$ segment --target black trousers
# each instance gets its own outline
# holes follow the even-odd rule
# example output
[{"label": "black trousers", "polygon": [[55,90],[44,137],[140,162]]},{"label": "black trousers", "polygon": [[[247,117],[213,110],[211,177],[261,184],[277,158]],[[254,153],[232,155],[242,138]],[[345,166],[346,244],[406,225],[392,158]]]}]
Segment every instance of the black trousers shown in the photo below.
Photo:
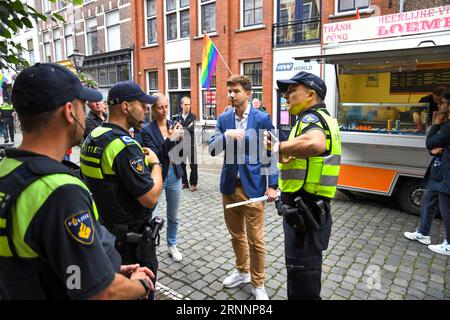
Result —
[{"label": "black trousers", "polygon": [[[13,143],[14,141],[14,129],[15,131],[14,124],[14,118],[12,117],[7,117],[3,118],[3,136],[6,144],[10,139]],[[8,138],[8,134],[9,132],[9,136]]]},{"label": "black trousers", "polygon": [[[195,144],[193,141],[187,145],[185,149],[190,151],[182,154],[183,163],[182,161],[181,166],[183,172],[182,181],[183,184],[197,185],[198,181],[198,175],[197,154]],[[189,184],[188,181],[186,165],[187,160],[189,160],[190,170],[191,170],[189,180]]]},{"label": "black trousers", "polygon": [[[322,264],[323,257],[321,252],[327,249],[331,233],[332,219],[330,214],[326,214],[322,220],[318,231],[316,231],[310,227],[304,232],[299,235],[283,218],[283,225],[285,240],[285,257],[287,273],[287,290],[289,300],[320,300]],[[282,203],[292,206],[296,206],[293,200],[295,197],[290,195],[282,194]]]},{"label": "black trousers", "polygon": [[[142,266],[148,267],[155,275],[155,279],[151,279],[155,286],[157,274],[158,268],[158,262],[156,252],[156,246],[151,245],[148,253],[150,258],[145,261],[138,259],[137,249],[138,245],[133,243],[129,243],[121,246],[116,245],[116,248],[119,252],[122,258],[122,264],[125,265],[134,264],[138,263]],[[148,295],[149,300],[154,300],[155,296],[154,292]]]}]

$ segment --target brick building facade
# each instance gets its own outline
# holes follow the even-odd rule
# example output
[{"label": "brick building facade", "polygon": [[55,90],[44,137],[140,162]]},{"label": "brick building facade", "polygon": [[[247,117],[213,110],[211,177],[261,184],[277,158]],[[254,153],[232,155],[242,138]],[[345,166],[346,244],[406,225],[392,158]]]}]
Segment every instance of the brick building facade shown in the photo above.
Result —
[{"label": "brick building facade", "polygon": [[131,14],[131,0],[105,0],[87,1],[81,6],[74,6],[70,4],[66,4],[62,1],[51,2],[46,0],[36,0],[35,5],[38,11],[45,13],[56,13],[62,16],[66,22],[56,22],[49,19],[47,22],[39,22],[38,28],[40,36],[39,47],[41,54],[42,62],[56,62],[70,66],[69,56],[75,51],[85,55],[84,64],[80,69],[91,75],[98,84],[101,91],[105,97],[108,90],[116,81],[133,80],[132,66],[133,52],[133,44]]},{"label": "brick building facade", "polygon": [[[221,58],[217,63],[215,79],[210,93],[201,89],[200,78],[203,43],[202,25],[205,29],[234,74],[246,73],[252,77],[254,88],[254,96],[261,97],[264,106],[272,113],[272,77],[271,73],[272,63],[271,41],[272,37],[271,25],[273,20],[273,0],[252,1],[250,10],[248,0],[245,5],[240,0],[222,1],[188,1],[185,7],[185,1],[148,1],[133,1],[132,10],[135,15],[133,27],[136,46],[135,63],[136,81],[150,92],[161,91],[169,95],[172,115],[177,112],[180,98],[184,95],[191,96],[194,111],[200,119],[216,118],[228,104],[226,85],[226,81],[230,74]],[[187,15],[189,19],[189,29],[183,29],[186,25]],[[156,30],[157,40],[148,36],[156,33],[152,30]],[[172,23],[176,14],[177,24]],[[175,24],[178,31],[173,32]],[[248,15],[243,18],[244,10]],[[176,9],[172,10],[172,4]]]}]

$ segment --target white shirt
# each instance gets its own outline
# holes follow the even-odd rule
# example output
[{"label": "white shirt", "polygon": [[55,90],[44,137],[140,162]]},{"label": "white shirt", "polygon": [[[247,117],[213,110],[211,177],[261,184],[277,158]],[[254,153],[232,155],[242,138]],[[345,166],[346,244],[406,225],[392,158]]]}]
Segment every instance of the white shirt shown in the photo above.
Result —
[{"label": "white shirt", "polygon": [[243,118],[241,120],[239,117],[236,113],[236,110],[234,110],[235,119],[235,123],[236,129],[239,129],[246,130],[247,126],[248,118],[250,110],[250,103],[245,110],[243,114]]},{"label": "white shirt", "polygon": [[[236,113],[236,109],[234,107],[235,123],[236,129],[241,130],[246,130],[247,128],[248,118],[250,110],[251,105],[249,104],[245,110],[243,114],[242,120]],[[237,178],[240,179],[239,171],[238,169]]]}]

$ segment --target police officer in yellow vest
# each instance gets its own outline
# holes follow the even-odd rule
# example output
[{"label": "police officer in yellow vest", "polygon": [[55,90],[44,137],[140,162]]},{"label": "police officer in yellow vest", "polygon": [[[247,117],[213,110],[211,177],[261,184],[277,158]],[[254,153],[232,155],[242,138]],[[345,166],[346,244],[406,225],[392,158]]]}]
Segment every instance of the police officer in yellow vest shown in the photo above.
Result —
[{"label": "police officer in yellow vest", "polygon": [[[4,103],[0,105],[0,119],[3,123],[3,129],[4,143],[8,143],[10,139],[14,144],[15,137],[14,116],[15,112],[13,107],[10,103],[6,102],[4,102]],[[9,133],[9,138],[8,136]]]},{"label": "police officer in yellow vest", "polygon": [[[151,269],[156,276],[158,265],[155,248],[157,241],[158,231],[162,226],[157,219],[151,220],[151,209],[156,206],[162,187],[162,169],[157,156],[149,149],[143,150],[139,143],[130,136],[128,130],[132,128],[139,129],[143,122],[148,104],[156,103],[156,97],[147,95],[136,83],[129,81],[116,83],[108,93],[109,119],[91,132],[83,144],[80,157],[81,171],[90,189],[97,204],[101,221],[117,238],[116,247],[120,253],[124,263],[138,263]],[[153,233],[153,239],[149,238]]]},{"label": "police officer in yellow vest", "polygon": [[340,166],[341,147],[340,134],[337,121],[329,115],[323,102],[326,94],[326,85],[318,76],[305,72],[300,72],[290,79],[277,81],[278,88],[284,92],[289,113],[299,118],[292,129],[288,140],[272,147],[279,150],[279,187],[281,191],[281,201],[283,206],[278,205],[279,212],[284,215],[283,224],[285,236],[285,256],[288,279],[288,299],[320,299],[322,260],[322,251],[327,249],[331,231],[332,221],[330,211],[330,201],[335,195]]},{"label": "police officer in yellow vest", "polygon": [[70,147],[81,143],[84,131],[84,106],[86,101],[100,101],[102,97],[99,92],[82,86],[80,81],[69,69],[57,64],[37,64],[24,70],[18,75],[13,88],[12,101],[23,127],[23,143],[16,149],[6,149],[6,158],[0,162],[0,297],[14,299],[136,299],[147,295],[154,289],[150,277],[154,277],[150,270],[137,265],[121,266],[120,256],[114,248],[114,237],[99,224],[96,206],[86,185],[60,162]]}]

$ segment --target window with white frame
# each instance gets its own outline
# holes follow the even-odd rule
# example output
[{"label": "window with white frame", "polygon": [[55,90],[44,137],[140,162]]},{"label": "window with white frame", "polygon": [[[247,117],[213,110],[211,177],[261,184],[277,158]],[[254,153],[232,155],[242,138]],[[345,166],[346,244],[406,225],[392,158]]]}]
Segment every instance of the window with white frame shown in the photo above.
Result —
[{"label": "window with white frame", "polygon": [[105,18],[106,22],[107,46],[106,44],[107,51],[112,51],[121,49],[120,27],[120,15],[119,10],[117,10],[112,12],[106,13]]},{"label": "window with white frame", "polygon": [[201,28],[200,32],[203,33],[203,32],[207,32],[207,33],[216,31],[216,1],[206,0],[201,0],[200,7],[201,5]]},{"label": "window with white frame", "polygon": [[370,5],[370,0],[338,0],[338,12],[343,12],[356,10],[357,8],[361,9],[368,8]]},{"label": "window with white frame", "polygon": [[210,85],[210,89],[203,88],[201,82],[201,67],[200,69],[200,76],[199,78],[201,90],[201,111],[202,115],[201,116],[203,120],[212,119],[214,120],[217,119],[217,102],[216,97],[217,99],[216,82],[216,70],[211,79]]},{"label": "window with white frame", "polygon": [[246,27],[262,24],[263,22],[263,13],[262,0],[242,0],[243,2],[243,26]]},{"label": "window with white frame", "polygon": [[55,61],[61,61],[62,59],[62,54],[61,41],[60,37],[61,37],[60,29],[58,28],[53,30],[53,37],[54,53]]},{"label": "window with white frame", "polygon": [[190,89],[190,68],[183,68],[180,70],[181,74],[181,88],[184,89]]},{"label": "window with white frame", "polygon": [[51,56],[52,58],[51,49],[50,36],[50,32],[44,32],[43,35],[44,53],[44,58],[45,62],[51,62]]},{"label": "window with white frame", "polygon": [[29,61],[30,65],[34,65],[35,63],[35,59],[34,46],[33,41],[34,40],[30,39],[28,40],[27,41],[27,48]]},{"label": "window with white frame", "polygon": [[168,94],[170,109],[170,114],[171,116],[175,115],[179,113],[181,109],[181,99],[185,96],[190,97],[190,68],[179,68],[167,70],[168,88]]},{"label": "window with white frame", "polygon": [[[189,26],[190,28],[189,5],[189,1],[177,0],[166,0],[166,26],[167,40],[173,40],[179,38],[184,38],[189,37],[190,33]],[[179,30],[177,29],[179,25]]]},{"label": "window with white frame", "polygon": [[86,21],[86,32],[87,46],[88,50],[87,51],[88,55],[91,55],[97,52],[98,52],[98,44],[97,23],[97,19],[95,16],[94,18],[88,19]]},{"label": "window with white frame", "polygon": [[65,45],[65,49],[66,57],[70,56],[73,52],[73,27],[71,23],[67,23],[69,24],[64,25],[64,33]]},{"label": "window with white frame", "polygon": [[152,70],[147,72],[148,88],[148,92],[151,94],[157,93],[158,91],[158,71],[156,70]]},{"label": "window with white frame", "polygon": [[252,97],[255,98],[259,98],[262,102],[262,62],[258,61],[260,62],[244,62],[243,65],[243,74],[250,78],[252,86]]},{"label": "window with white frame", "polygon": [[51,12],[51,4],[49,0],[43,0],[42,3],[42,11],[43,13],[47,13]]},{"label": "window with white frame", "polygon": [[168,88],[169,90],[174,89],[178,89],[178,69],[174,69],[172,70],[168,70]]},{"label": "window with white frame", "polygon": [[146,43],[147,45],[157,43],[157,26],[156,5],[156,0],[145,0],[146,2],[145,10],[146,20],[146,34],[147,32]]}]

